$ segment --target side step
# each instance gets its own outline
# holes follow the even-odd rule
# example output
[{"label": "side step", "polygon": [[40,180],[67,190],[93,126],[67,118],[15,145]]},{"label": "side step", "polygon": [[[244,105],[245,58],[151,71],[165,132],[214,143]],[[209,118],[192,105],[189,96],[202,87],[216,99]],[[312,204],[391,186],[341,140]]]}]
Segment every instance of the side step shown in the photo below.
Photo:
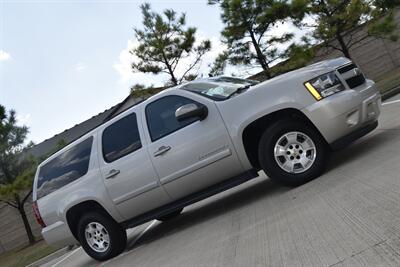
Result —
[{"label": "side step", "polygon": [[180,209],[197,202],[241,184],[254,178],[258,177],[257,171],[253,169],[243,173],[239,175],[217,184],[190,195],[158,208],[135,217],[126,221],[122,222],[122,226],[126,228],[132,228],[152,220],[168,214],[176,210]]}]

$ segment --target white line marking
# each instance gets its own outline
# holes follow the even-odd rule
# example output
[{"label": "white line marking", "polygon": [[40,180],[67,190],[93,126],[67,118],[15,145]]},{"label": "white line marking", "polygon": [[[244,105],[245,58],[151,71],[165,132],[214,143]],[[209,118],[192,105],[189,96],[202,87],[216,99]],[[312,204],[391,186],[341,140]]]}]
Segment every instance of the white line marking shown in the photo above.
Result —
[{"label": "white line marking", "polygon": [[[130,247],[134,245],[152,226],[158,221],[154,220],[153,221],[153,222],[144,229],[135,239],[130,242],[129,241],[128,247]],[[54,264],[53,263],[52,267],[56,267],[57,266],[65,260],[71,256],[78,251],[81,247],[79,247],[65,256],[60,260]],[[98,265],[101,266],[102,266],[107,263],[111,261],[112,260],[110,260]],[[122,256],[127,253],[127,252],[125,253],[118,256]]]},{"label": "white line marking", "polygon": [[383,106],[391,104],[398,103],[400,102],[400,98],[399,100],[389,101],[391,102],[386,102],[382,104]]},{"label": "white line marking", "polygon": [[146,229],[141,232],[133,241],[129,242],[128,247],[132,247],[147,231],[158,221],[154,220],[153,221],[150,225],[149,224],[146,228]]},{"label": "white line marking", "polygon": [[[136,238],[127,244],[128,249],[134,245],[151,227],[157,222],[157,220],[153,220],[151,224],[146,227]],[[135,249],[127,251],[121,254],[116,257],[109,260],[98,265],[99,266],[103,266],[111,262],[116,259],[124,256],[137,249],[136,247]],[[139,247],[141,247],[140,245]]]},{"label": "white line marking", "polygon": [[71,256],[75,253],[80,249],[82,248],[80,247],[71,252],[67,255],[64,257],[59,261],[52,265],[52,267],[54,267],[58,265],[65,260]]}]

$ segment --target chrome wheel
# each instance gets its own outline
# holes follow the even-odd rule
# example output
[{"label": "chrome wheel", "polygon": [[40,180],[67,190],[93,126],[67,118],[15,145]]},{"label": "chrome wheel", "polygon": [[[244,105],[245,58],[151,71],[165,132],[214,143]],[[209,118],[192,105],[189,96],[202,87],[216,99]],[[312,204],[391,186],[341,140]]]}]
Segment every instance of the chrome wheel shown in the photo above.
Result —
[{"label": "chrome wheel", "polygon": [[310,137],[303,133],[299,132],[289,132],[280,137],[276,143],[274,150],[274,156],[276,161],[280,168],[287,172],[296,174],[304,172],[308,170],[312,166],[315,161],[316,157],[316,147],[314,143]]},{"label": "chrome wheel", "polygon": [[110,238],[108,233],[105,227],[99,223],[97,222],[91,222],[86,226],[85,231],[85,236],[87,243],[90,247],[92,249],[97,252],[104,252],[109,248],[110,244]]}]

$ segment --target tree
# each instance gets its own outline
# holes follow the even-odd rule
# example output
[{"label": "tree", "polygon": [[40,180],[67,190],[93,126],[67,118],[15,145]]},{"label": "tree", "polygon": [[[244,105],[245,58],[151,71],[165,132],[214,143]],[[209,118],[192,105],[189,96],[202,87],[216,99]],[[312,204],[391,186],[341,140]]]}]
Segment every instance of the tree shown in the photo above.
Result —
[{"label": "tree", "polygon": [[285,52],[285,56],[286,60],[274,66],[274,76],[285,73],[289,71],[297,69],[303,67],[311,62],[315,55],[315,50],[308,41],[310,41],[303,38],[302,42],[298,43],[292,43]]},{"label": "tree", "polygon": [[291,11],[291,6],[287,0],[208,0],[209,4],[219,4],[222,12],[221,15],[222,20],[225,25],[222,34],[224,41],[228,46],[228,50],[219,56],[213,66],[212,70],[212,74],[219,73],[225,65],[224,60],[235,65],[237,64],[258,65],[262,67],[267,77],[271,77],[270,64],[282,56],[277,49],[277,45],[284,43],[292,39],[293,34],[289,33],[283,33],[278,36],[276,34],[272,34],[271,30],[279,23],[283,22],[290,17]]},{"label": "tree", "polygon": [[134,85],[133,85],[130,90],[130,93],[132,97],[138,99],[138,101],[142,101],[148,98],[153,95],[154,95],[163,90],[169,87],[154,87],[153,85],[149,86],[146,86],[142,84],[138,83]]},{"label": "tree", "polygon": [[[132,65],[132,70],[141,72],[157,74],[162,73],[167,73],[170,77],[170,84],[177,85],[189,78],[193,77],[195,68],[199,65],[204,54],[211,50],[211,42],[207,40],[202,41],[199,45],[195,45],[196,40],[195,36],[196,32],[196,28],[192,27],[185,28],[186,22],[185,14],[178,15],[174,10],[170,9],[165,10],[162,15],[151,10],[150,4],[146,3],[141,6],[143,18],[143,30],[136,28],[135,35],[139,43],[131,52],[138,58]],[[181,64],[183,59],[191,60],[189,64]],[[181,68],[181,75],[178,74],[178,67]]]},{"label": "tree", "polygon": [[215,59],[213,63],[213,64],[210,65],[209,76],[212,77],[216,76],[221,75],[223,74],[228,62],[229,58],[229,53],[228,51],[224,51],[218,55]]},{"label": "tree", "polygon": [[0,104],[0,202],[4,202],[11,207],[17,209],[23,222],[28,238],[30,244],[34,243],[35,239],[25,211],[25,205],[32,192],[32,184],[36,171],[37,165],[51,155],[67,145],[67,142],[63,139],[59,140],[55,147],[37,159],[29,153],[29,149],[34,145],[33,141],[24,146],[28,130],[27,126],[17,126],[16,113],[13,109],[7,113],[5,107]]},{"label": "tree", "polygon": [[[309,14],[315,19],[315,23],[307,25],[303,23],[302,26],[313,27],[313,37],[318,40],[323,42],[324,45],[333,49],[341,51],[346,58],[351,58],[350,49],[359,42],[371,36],[396,40],[397,36],[394,33],[396,26],[393,15],[392,8],[399,5],[400,0],[310,0],[305,3],[305,12]],[[368,34],[362,37],[357,37],[358,26],[366,22],[368,23]]]},{"label": "tree", "polygon": [[35,238],[33,234],[27,218],[24,206],[32,191],[32,182],[36,168],[36,163],[34,158],[23,153],[25,151],[30,148],[24,144],[28,132],[28,128],[24,126],[20,126],[16,125],[16,114],[14,110],[10,110],[7,115],[6,109],[0,104],[0,200],[10,206],[18,210],[24,225],[30,244],[35,243]]}]

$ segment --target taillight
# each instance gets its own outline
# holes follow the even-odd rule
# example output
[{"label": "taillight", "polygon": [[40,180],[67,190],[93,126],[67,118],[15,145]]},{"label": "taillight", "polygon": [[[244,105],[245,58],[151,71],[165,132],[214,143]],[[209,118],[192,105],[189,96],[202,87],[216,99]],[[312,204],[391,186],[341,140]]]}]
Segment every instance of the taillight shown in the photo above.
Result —
[{"label": "taillight", "polygon": [[35,200],[32,204],[33,209],[35,217],[37,222],[42,228],[46,227],[46,225],[43,220],[40,214],[37,203]]}]

